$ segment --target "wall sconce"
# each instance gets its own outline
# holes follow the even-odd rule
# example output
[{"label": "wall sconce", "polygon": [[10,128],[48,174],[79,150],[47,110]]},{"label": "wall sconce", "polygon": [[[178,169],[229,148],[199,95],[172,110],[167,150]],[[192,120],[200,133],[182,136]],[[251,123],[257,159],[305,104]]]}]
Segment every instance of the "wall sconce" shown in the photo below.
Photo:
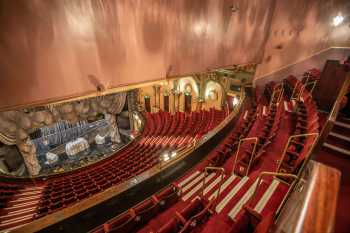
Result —
[{"label": "wall sconce", "polygon": [[163,154],[162,158],[163,156],[163,161],[165,162],[169,160],[170,159],[168,153],[167,153]]},{"label": "wall sconce", "polygon": [[232,103],[234,107],[235,106],[239,103],[239,101],[237,97],[233,97]]},{"label": "wall sconce", "polygon": [[177,155],[176,151],[173,151],[171,154],[171,158],[177,157],[175,156]]}]

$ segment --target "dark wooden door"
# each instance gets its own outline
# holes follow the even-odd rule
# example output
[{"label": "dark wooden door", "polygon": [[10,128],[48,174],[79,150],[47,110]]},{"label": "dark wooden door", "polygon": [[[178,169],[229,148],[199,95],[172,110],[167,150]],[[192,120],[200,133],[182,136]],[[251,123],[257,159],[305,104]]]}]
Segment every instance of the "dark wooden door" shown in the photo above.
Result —
[{"label": "dark wooden door", "polygon": [[146,97],[146,95],[144,99],[145,101],[145,109],[147,112],[151,112],[151,108],[150,97]]},{"label": "dark wooden door", "polygon": [[169,111],[169,96],[164,96],[164,111],[170,112]]},{"label": "dark wooden door", "polygon": [[185,112],[191,112],[191,106],[192,96],[190,94],[186,94],[184,95],[185,97]]},{"label": "dark wooden door", "polygon": [[344,82],[346,77],[346,71],[344,65],[339,63],[339,61],[332,60],[328,60],[326,63],[324,68],[321,74],[320,80],[317,86],[316,90],[314,90],[314,95],[319,106],[322,110],[329,111],[331,110],[333,105]]}]

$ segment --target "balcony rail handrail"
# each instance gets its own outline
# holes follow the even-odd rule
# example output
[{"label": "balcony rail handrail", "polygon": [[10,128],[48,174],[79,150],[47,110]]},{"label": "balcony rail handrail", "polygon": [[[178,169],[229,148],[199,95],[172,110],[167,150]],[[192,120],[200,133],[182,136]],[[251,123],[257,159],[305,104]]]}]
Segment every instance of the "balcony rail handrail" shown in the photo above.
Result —
[{"label": "balcony rail handrail", "polygon": [[232,173],[234,173],[237,163],[237,161],[241,145],[242,145],[242,142],[249,141],[254,141],[254,145],[253,150],[250,157],[248,167],[246,173],[246,177],[249,173],[250,167],[254,156],[255,156],[256,149],[258,141],[258,137],[251,137],[247,138],[244,138],[239,140],[238,146],[236,151],[234,163]]},{"label": "balcony rail handrail", "polygon": [[204,171],[204,175],[202,181],[202,185],[201,196],[204,197],[205,183],[205,178],[207,177],[208,171],[214,171],[219,172],[221,180],[220,178],[220,180],[218,189],[216,193],[217,193],[216,197],[215,198],[215,202],[214,200],[215,206],[218,202],[218,199],[220,194],[222,185],[223,185],[224,175],[225,171],[224,168],[220,167],[207,166],[209,167],[205,167]]}]

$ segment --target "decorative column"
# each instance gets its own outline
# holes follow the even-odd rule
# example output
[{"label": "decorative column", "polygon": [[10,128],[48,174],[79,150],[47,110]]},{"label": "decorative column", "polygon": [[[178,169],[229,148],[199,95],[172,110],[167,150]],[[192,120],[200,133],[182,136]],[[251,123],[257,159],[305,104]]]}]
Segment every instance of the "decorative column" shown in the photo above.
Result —
[{"label": "decorative column", "polygon": [[184,102],[185,100],[184,107],[184,112],[191,112],[192,108],[192,97],[191,93],[187,92],[185,92],[184,95]]},{"label": "decorative column", "polygon": [[200,97],[199,97],[197,101],[196,111],[198,111],[202,110],[204,99]]},{"label": "decorative column", "polygon": [[151,112],[151,108],[150,97],[146,95],[144,96],[145,108],[146,113],[147,112]]},{"label": "decorative column", "polygon": [[157,85],[158,99],[158,107],[159,111],[161,108],[161,104],[160,97],[161,99],[160,94],[161,96],[160,90],[161,86],[159,85]]},{"label": "decorative column", "polygon": [[177,111],[180,111],[180,97],[182,93],[179,91],[177,91],[176,93],[177,105],[176,109],[177,107]]},{"label": "decorative column", "polygon": [[168,92],[164,92],[163,95],[164,110],[165,111],[170,112],[169,101],[170,98]]},{"label": "decorative column", "polygon": [[156,108],[157,106],[157,89],[156,85],[154,85],[152,86],[153,90],[154,101],[154,105],[151,107]]},{"label": "decorative column", "polygon": [[153,86],[154,96],[154,106],[152,107],[158,108],[156,109],[160,110],[160,87],[162,86],[158,85],[153,85],[152,88]]},{"label": "decorative column", "polygon": [[173,89],[171,93],[172,93],[173,99],[173,107],[172,108],[173,112],[176,112],[176,102],[175,104],[176,100],[176,90]]},{"label": "decorative column", "polygon": [[128,109],[129,115],[129,121],[131,130],[135,129],[134,128],[134,123],[133,125],[134,119],[134,117],[133,112],[138,111],[138,106],[141,101],[140,102],[140,97],[139,90],[141,89],[135,89],[127,92]]}]

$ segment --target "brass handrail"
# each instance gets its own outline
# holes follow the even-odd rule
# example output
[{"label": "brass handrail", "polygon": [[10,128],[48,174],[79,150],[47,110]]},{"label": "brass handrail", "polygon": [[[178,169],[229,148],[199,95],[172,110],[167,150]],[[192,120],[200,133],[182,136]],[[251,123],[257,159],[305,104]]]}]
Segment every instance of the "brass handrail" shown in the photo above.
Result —
[{"label": "brass handrail", "polygon": [[[309,152],[308,152],[304,162],[301,167],[297,175],[300,178],[306,166],[311,158],[314,157],[321,148],[333,125],[336,120],[340,108],[340,104],[344,95],[347,93],[348,89],[350,86],[350,72],[348,72],[347,76],[340,90],[336,100],[329,115],[324,127],[315,141]],[[277,211],[276,210],[276,215],[278,215],[286,202],[287,201],[285,201],[289,194],[291,189],[290,189],[280,205]],[[285,147],[285,150],[283,154],[283,156],[285,152],[287,147]],[[314,87],[316,84],[315,82]],[[282,161],[281,159],[280,164]]]},{"label": "brass handrail", "polygon": [[220,182],[219,183],[219,188],[218,188],[216,197],[214,202],[213,203],[217,204],[217,201],[221,191],[221,187],[223,183],[224,177],[224,172],[225,172],[224,168],[220,167],[216,167],[208,166],[209,167],[205,167],[204,172],[205,172],[202,181],[203,186],[202,184],[201,196],[204,197],[205,183],[205,178],[207,177],[208,171],[219,171],[221,178]]},{"label": "brass handrail", "polygon": [[274,86],[273,92],[270,99],[270,103],[269,106],[271,107],[273,105],[273,101],[276,96],[277,96],[277,103],[279,103],[282,99],[284,92],[283,83],[279,83]]},{"label": "brass handrail", "polygon": [[241,140],[239,141],[235,157],[233,169],[232,173],[234,173],[236,166],[238,156],[241,144],[246,141],[250,141],[254,140],[254,145],[253,149],[249,162],[248,167],[246,173],[246,175],[248,175],[250,168],[252,160],[255,155],[255,153],[258,141],[258,137],[252,137],[248,138],[239,139]]},{"label": "brass handrail", "polygon": [[293,135],[289,137],[287,142],[284,148],[281,158],[279,162],[279,164],[276,171],[278,172],[280,169],[285,156],[288,148],[292,140],[293,139],[302,137],[306,138],[312,136],[314,136],[314,140],[310,149],[306,154],[306,158],[309,157],[310,153],[315,145],[316,142],[318,138],[319,134],[320,133],[305,133],[307,134],[303,134]]},{"label": "brass handrail", "polygon": [[310,85],[312,85],[312,88],[308,91],[311,95],[312,94],[314,89],[315,89],[317,82],[317,80],[312,80],[314,81],[306,82],[304,85],[304,89],[305,89]]},{"label": "brass handrail", "polygon": [[[308,81],[309,77],[308,77],[306,82],[305,83],[305,84],[301,82],[303,81],[297,80],[297,81],[295,86],[294,86],[292,94],[290,100],[294,100],[292,99],[299,101],[301,98],[307,86],[311,85],[309,84],[313,85],[309,92],[311,95],[317,83],[317,80],[311,81],[310,82]],[[296,94],[296,97],[293,96]],[[296,92],[299,91],[298,93]]]},{"label": "brass handrail", "polygon": [[[321,150],[323,143],[326,139],[333,126],[333,125],[336,120],[338,113],[340,109],[340,105],[343,98],[345,96],[349,89],[350,85],[350,72],[348,72],[344,82],[340,90],[336,100],[334,103],[331,111],[326,122],[323,127],[318,140],[312,152],[312,156],[313,158],[317,152]],[[312,157],[309,155],[308,160]]]}]

